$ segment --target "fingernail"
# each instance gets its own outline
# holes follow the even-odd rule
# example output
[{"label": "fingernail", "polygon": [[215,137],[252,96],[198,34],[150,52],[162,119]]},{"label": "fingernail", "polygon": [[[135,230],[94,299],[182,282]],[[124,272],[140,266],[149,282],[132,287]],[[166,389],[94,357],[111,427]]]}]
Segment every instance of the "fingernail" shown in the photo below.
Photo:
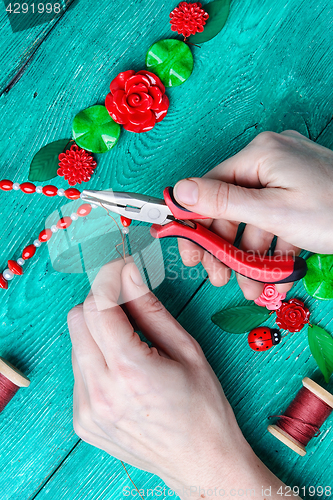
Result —
[{"label": "fingernail", "polygon": [[188,179],[186,179],[177,183],[175,187],[175,196],[178,202],[188,205],[193,205],[197,203],[198,199],[198,186],[196,182]]},{"label": "fingernail", "polygon": [[140,286],[142,286],[144,283],[142,279],[141,275],[138,269],[134,264],[131,269],[131,273],[130,273],[132,281],[133,281],[135,285]]}]

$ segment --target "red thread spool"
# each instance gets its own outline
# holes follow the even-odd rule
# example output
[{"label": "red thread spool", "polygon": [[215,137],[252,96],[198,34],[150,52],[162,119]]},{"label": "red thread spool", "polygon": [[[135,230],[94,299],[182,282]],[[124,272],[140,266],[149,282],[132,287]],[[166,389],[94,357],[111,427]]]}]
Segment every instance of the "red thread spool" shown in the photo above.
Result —
[{"label": "red thread spool", "polygon": [[332,412],[333,408],[333,395],[328,392],[306,376],[302,381],[303,386],[286,410],[283,415],[276,415],[279,419],[275,425],[268,425],[268,431],[286,445],[301,456],[305,456],[306,452],[306,446],[312,438],[318,436],[320,427],[326,420]]},{"label": "red thread spool", "polygon": [[28,387],[30,383],[29,379],[24,376],[19,370],[7,361],[0,357],[0,414],[14,396],[20,387]]}]

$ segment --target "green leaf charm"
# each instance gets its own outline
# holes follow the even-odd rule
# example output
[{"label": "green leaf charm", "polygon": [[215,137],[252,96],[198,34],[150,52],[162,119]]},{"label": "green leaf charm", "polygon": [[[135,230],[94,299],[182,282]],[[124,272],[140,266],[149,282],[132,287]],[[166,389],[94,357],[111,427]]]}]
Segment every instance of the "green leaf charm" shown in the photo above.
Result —
[{"label": "green leaf charm", "polygon": [[333,255],[328,255],[314,254],[306,261],[308,268],[307,274],[303,279],[303,283],[306,290],[309,294],[317,299],[324,300],[333,300]]},{"label": "green leaf charm", "polygon": [[239,306],[220,311],[212,316],[212,321],[223,330],[229,333],[242,334],[247,332],[260,325],[269,317],[270,313],[266,308],[255,305],[249,305],[245,306]]},{"label": "green leaf charm", "polygon": [[323,374],[326,382],[328,383],[331,376],[333,372],[333,339],[331,335],[323,329],[317,326],[312,326],[308,325],[308,336],[309,346],[312,354],[319,368]]},{"label": "green leaf charm", "polygon": [[189,37],[189,41],[192,43],[198,44],[206,42],[210,40],[216,36],[220,32],[224,26],[227,20],[229,14],[230,8],[230,0],[216,0],[205,5],[203,5],[203,9],[210,15],[207,21],[203,31]]},{"label": "green leaf charm", "polygon": [[105,106],[101,105],[95,105],[84,110],[77,114],[73,121],[72,130],[74,139],[77,145],[87,151],[94,153],[104,153],[112,149],[116,144],[120,136],[121,128],[110,116]]},{"label": "green leaf charm", "polygon": [[153,44],[148,51],[146,57],[146,67],[158,76],[166,87],[174,87],[183,84],[190,76],[193,70],[194,63],[192,54],[188,46],[184,42],[174,39],[166,39]]},{"label": "green leaf charm", "polygon": [[62,153],[69,149],[74,142],[69,139],[63,139],[51,143],[45,146],[40,150],[36,154],[33,159],[30,166],[29,177],[28,176],[29,181],[35,181],[42,182],[47,181],[57,176],[57,171],[59,167],[59,161],[58,156]]}]

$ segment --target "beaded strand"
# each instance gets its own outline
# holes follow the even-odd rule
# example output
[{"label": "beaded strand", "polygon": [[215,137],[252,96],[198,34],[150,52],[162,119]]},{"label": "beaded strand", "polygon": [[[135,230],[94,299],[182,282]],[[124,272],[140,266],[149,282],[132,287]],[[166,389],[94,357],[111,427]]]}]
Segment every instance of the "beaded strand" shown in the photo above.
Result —
[{"label": "beaded strand", "polygon": [[[61,229],[67,229],[72,223],[80,217],[86,217],[96,205],[85,203],[80,206],[77,211],[68,216],[63,217],[54,225],[41,231],[37,239],[31,244],[25,247],[20,258],[16,260],[8,260],[8,269],[5,269],[0,275],[0,288],[4,289],[8,289],[8,281],[11,281],[15,275],[23,275],[23,266],[27,260],[33,257],[37,249],[44,243],[50,240],[53,234],[57,232]],[[30,182],[25,182],[21,184],[15,183],[9,180],[0,180],[0,189],[4,191],[19,190],[27,194],[39,193],[49,197],[60,196],[72,200],[80,199],[81,194],[77,188],[59,189],[53,185],[41,186],[36,186]]]}]

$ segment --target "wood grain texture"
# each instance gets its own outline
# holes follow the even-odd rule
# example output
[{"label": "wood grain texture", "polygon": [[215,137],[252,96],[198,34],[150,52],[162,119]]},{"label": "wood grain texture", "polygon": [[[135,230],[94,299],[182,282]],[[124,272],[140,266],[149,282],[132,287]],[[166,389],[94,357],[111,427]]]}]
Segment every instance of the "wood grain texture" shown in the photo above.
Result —
[{"label": "wood grain texture", "polygon": [[[329,147],[333,147],[332,134],[332,4],[327,0],[318,0],[310,9],[306,0],[274,1],[263,0],[260,5],[234,0],[226,27],[219,36],[199,48],[193,47],[195,65],[193,75],[183,86],[168,90],[171,105],[167,117],[148,134],[122,133],[118,145],[109,154],[98,156],[98,170],[88,187],[144,192],[161,197],[162,188],[190,175],[202,175],[219,162],[240,150],[260,131],[293,128]],[[66,315],[70,308],[83,300],[89,290],[89,280],[86,274],[59,274],[53,268],[45,245],[33,261],[26,266],[24,276],[12,282],[0,303],[1,354],[24,372],[32,381],[29,388],[18,393],[0,417],[0,489],[5,500],[26,500],[34,498],[65,500],[85,499],[122,499],[122,487],[130,484],[118,461],[79,441],[72,431],[72,379],[70,361],[70,343],[66,325]],[[53,28],[45,40],[43,31],[38,29],[16,37],[2,30],[1,55],[3,86],[12,77],[30,52],[33,42],[43,40],[18,82],[0,98],[0,111],[4,118],[0,133],[2,176],[19,182],[27,179],[29,163],[37,150],[53,140],[70,137],[72,120],[78,111],[96,103],[103,103],[110,81],[122,70],[143,68],[146,50],[157,40],[174,36],[169,28],[169,12],[177,5],[174,1],[141,0],[124,4],[101,0],[93,4],[87,0],[81,0]],[[301,378],[316,370],[303,332],[288,336],[280,347],[261,355],[248,350],[244,336],[227,336],[211,323],[210,316],[219,309],[244,302],[234,280],[220,291],[203,282],[203,275],[184,269],[178,258],[174,263],[175,242],[163,242],[166,278],[157,289],[158,296],[176,317],[181,311],[180,322],[200,341],[232,404],[244,433],[257,453],[272,470],[289,483],[309,486],[330,484],[332,473],[330,453],[332,421],[328,421],[320,438],[310,446],[307,457],[299,459],[266,433],[266,416],[284,409],[286,400],[299,390]],[[0,267],[4,268],[9,257],[17,258],[25,244],[33,240],[43,227],[43,220],[66,202],[13,192],[0,194],[2,227]],[[313,321],[333,332],[331,305],[308,298],[300,283],[293,292],[311,306]],[[160,484],[158,479],[131,468],[131,475],[140,488]],[[87,237],[83,225],[71,234],[69,241],[84,244]],[[68,240],[56,239],[51,250],[51,257],[68,249]],[[94,229],[109,231],[109,220]],[[57,187],[66,187],[66,182],[56,179]],[[90,277],[98,270],[93,264]]]}]

